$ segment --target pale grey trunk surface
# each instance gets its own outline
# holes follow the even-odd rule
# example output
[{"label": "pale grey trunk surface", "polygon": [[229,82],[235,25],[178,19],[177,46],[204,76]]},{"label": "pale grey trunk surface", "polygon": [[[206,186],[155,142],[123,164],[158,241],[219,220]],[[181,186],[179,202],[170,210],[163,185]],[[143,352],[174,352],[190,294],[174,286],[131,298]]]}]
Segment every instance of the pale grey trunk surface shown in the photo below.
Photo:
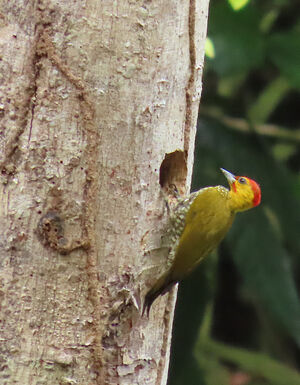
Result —
[{"label": "pale grey trunk surface", "polygon": [[200,95],[207,17],[207,0],[109,1],[48,1],[2,0],[0,4],[0,161],[1,168],[0,203],[0,301],[1,305],[0,342],[0,384],[166,384],[175,294],[157,300],[151,311],[150,319],[140,317],[140,306],[144,294],[166,262],[166,253],[159,249],[166,211],[159,183],[160,166],[167,152],[187,153],[187,167],[181,159],[179,183],[190,183],[196,120]]}]

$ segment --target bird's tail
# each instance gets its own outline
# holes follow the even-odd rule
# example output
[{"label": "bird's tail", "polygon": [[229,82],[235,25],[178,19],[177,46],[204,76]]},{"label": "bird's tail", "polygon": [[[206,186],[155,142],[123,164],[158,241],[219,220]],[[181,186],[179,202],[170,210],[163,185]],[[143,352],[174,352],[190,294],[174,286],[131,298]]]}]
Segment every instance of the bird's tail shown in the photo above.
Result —
[{"label": "bird's tail", "polygon": [[145,297],[142,314],[143,316],[146,310],[148,318],[149,316],[150,309],[152,304],[158,296],[162,295],[169,291],[173,285],[177,284],[177,280],[172,279],[172,276],[171,271],[168,271],[162,275],[157,281],[153,287],[149,290]]}]

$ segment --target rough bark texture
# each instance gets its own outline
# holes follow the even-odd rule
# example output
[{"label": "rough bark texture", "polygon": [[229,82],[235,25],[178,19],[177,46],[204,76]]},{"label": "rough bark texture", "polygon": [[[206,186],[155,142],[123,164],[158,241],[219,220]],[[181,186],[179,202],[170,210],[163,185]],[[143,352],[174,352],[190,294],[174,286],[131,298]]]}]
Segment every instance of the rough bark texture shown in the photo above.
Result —
[{"label": "rough bark texture", "polygon": [[167,217],[160,183],[166,188],[174,182],[182,190],[190,184],[196,121],[201,88],[204,43],[207,19],[207,0],[109,1],[90,0],[85,1],[1,0],[0,5],[0,156],[1,175],[0,196],[0,317],[0,384],[166,384],[175,293],[162,297],[153,306],[149,320],[141,317],[140,306],[145,292],[165,265],[167,257],[166,250],[160,249],[160,240]]}]

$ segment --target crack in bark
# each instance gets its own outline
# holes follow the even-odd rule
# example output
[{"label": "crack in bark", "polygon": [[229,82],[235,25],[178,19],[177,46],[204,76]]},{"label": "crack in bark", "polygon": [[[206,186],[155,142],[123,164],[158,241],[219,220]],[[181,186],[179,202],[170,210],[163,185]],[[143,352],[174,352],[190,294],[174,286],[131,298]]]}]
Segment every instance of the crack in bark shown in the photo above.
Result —
[{"label": "crack in bark", "polygon": [[37,91],[36,93],[37,89],[36,84],[35,87],[32,99],[31,114],[31,116],[29,128],[28,143],[28,145],[31,139],[32,131],[32,130],[34,115],[36,103]]},{"label": "crack in bark", "polygon": [[190,68],[190,75],[187,86],[186,93],[186,116],[185,120],[184,143],[184,150],[187,155],[189,149],[190,135],[193,123],[192,118],[192,108],[194,92],[195,88],[196,58],[195,36],[196,0],[190,0],[189,13],[188,27],[189,31],[189,46]]},{"label": "crack in bark", "polygon": [[31,114],[29,127],[28,144],[28,146],[31,139],[33,123],[36,104],[37,104],[37,80],[39,76],[40,72],[40,70],[38,67],[38,63],[40,59],[38,55],[37,54],[37,45],[39,37],[39,33],[36,33],[36,38],[34,50],[34,55],[32,63],[34,76],[33,74],[33,82],[34,84],[32,88],[33,88],[32,94],[30,99],[31,105]]}]

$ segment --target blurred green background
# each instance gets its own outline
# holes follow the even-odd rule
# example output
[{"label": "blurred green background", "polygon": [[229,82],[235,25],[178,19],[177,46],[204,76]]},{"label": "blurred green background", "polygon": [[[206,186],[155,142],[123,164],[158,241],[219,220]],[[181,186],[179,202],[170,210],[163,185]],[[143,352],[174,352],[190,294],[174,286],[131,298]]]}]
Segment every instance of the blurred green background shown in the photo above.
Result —
[{"label": "blurred green background", "polygon": [[207,53],[198,126],[193,184],[193,191],[208,185],[227,184],[219,168],[223,167],[239,175],[247,175],[260,183],[262,191],[262,205],[248,212],[239,214],[230,232],[217,252],[206,260],[191,277],[187,278],[180,286],[176,310],[169,379],[168,385],[300,385],[300,304],[299,300],[300,230],[300,23],[300,2],[293,0],[254,1],[240,0],[211,0],[208,33]]}]

